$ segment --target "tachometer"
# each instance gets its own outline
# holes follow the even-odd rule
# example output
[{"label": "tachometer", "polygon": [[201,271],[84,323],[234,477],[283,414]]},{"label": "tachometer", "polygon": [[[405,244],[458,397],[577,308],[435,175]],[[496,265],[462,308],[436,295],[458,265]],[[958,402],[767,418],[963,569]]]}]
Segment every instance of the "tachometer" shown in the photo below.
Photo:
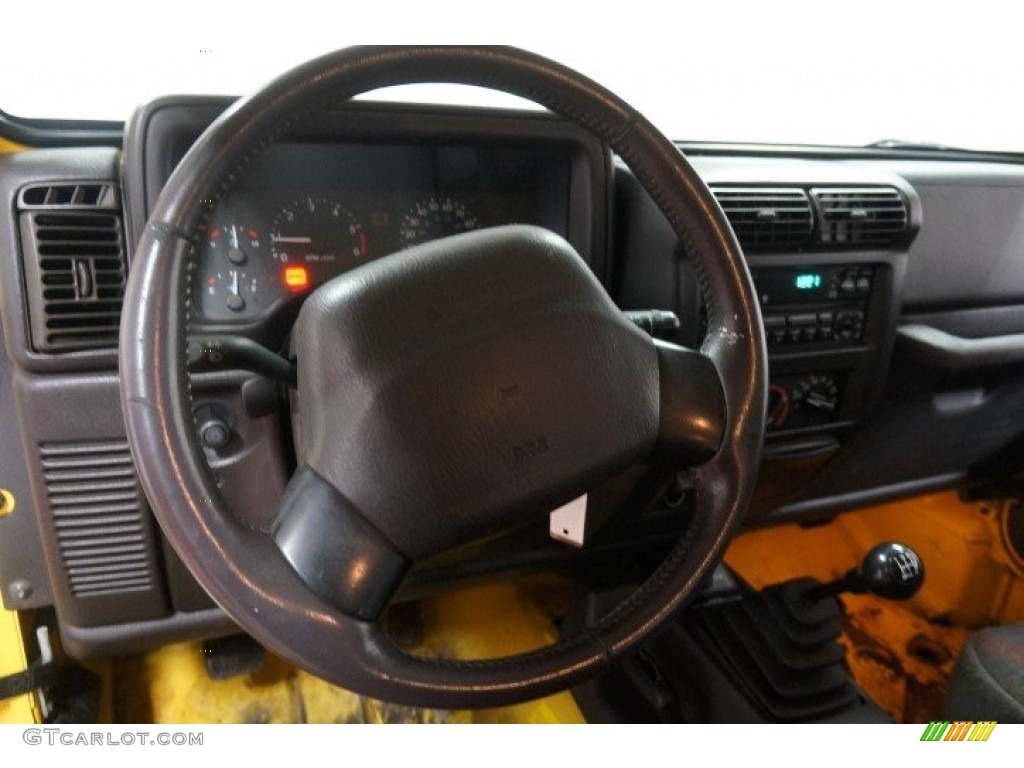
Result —
[{"label": "tachometer", "polygon": [[447,197],[430,197],[415,204],[401,221],[400,236],[403,246],[407,247],[479,228],[479,221],[461,200]]},{"label": "tachometer", "polygon": [[[299,198],[282,209],[273,222],[270,237],[272,259],[276,261],[282,284],[290,291],[299,292],[315,286],[364,262],[368,252],[368,241],[362,226],[352,213],[336,201],[324,196],[310,195]],[[304,277],[300,279],[300,267]]]}]

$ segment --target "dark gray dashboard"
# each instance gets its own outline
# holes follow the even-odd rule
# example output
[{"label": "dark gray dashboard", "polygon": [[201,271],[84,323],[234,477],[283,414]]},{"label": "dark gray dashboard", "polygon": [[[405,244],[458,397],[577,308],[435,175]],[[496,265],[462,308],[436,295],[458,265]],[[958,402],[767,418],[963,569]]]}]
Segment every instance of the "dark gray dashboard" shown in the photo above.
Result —
[{"label": "dark gray dashboard", "polygon": [[922,161],[902,161],[888,166],[912,184],[919,194],[930,223],[912,249],[903,301],[904,308],[908,312],[1017,305],[1024,304],[1024,167],[975,163],[952,164]]},{"label": "dark gray dashboard", "polygon": [[[1024,354],[1013,355],[1011,337],[1024,333],[1024,167],[994,163],[853,160],[696,151],[693,162],[732,217],[759,289],[768,336],[774,413],[750,524],[819,518],[864,503],[957,484],[988,472],[1024,432]],[[672,309],[684,321],[674,340],[695,345],[703,330],[698,282],[658,210],[604,148],[578,130],[544,114],[370,106],[326,113],[297,130],[212,206],[208,228],[198,237],[196,284],[205,326],[241,331],[283,350],[301,291],[287,292],[285,264],[303,264],[310,286],[349,266],[328,252],[361,260],[380,256],[420,237],[511,221],[537,223],[566,235],[625,309]],[[230,101],[174,98],[148,104],[129,125],[123,154],[111,149],[34,150],[0,158],[0,193],[8,214],[0,218],[0,312],[6,351],[0,370],[0,424],[5,429],[0,484],[18,495],[17,513],[0,517],[0,579],[6,607],[56,605],[67,643],[78,654],[114,652],[150,642],[229,631],[232,625],[193,583],[157,530],[131,470],[117,395],[116,353],[112,345],[48,352],[33,343],[29,259],[45,256],[24,238],[27,216],[88,214],[79,187],[109,184],[123,212],[124,270],[130,270],[131,248],[153,202],[190,142]],[[226,370],[193,377],[198,423],[220,418],[230,439],[206,453],[224,492],[253,526],[263,526],[289,467],[289,421],[285,399],[252,374]],[[409,594],[438,582],[512,569],[575,566],[656,549],[678,529],[678,512],[661,506],[578,555],[548,540],[545,531],[518,531],[487,545],[473,572],[454,559],[418,572]],[[345,243],[321,249],[314,229],[285,231],[286,218],[311,205],[342,225]],[[964,343],[944,355],[908,341],[908,325],[936,329]],[[965,370],[944,363],[979,339],[1002,350]],[[68,257],[71,286],[101,274],[85,257]],[[243,308],[227,306],[236,288],[230,269],[247,270],[238,288]],[[36,209],[26,202],[22,191],[33,184],[45,189]],[[253,299],[252,286],[273,287],[281,301]]]}]

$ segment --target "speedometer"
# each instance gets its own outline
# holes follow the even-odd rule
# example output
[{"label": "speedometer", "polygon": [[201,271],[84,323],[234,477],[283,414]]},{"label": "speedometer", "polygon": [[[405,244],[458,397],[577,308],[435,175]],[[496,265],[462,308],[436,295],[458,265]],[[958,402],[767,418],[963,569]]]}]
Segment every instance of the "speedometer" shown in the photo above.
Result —
[{"label": "speedometer", "polygon": [[368,241],[361,224],[340,202],[324,196],[310,195],[299,198],[281,209],[273,222],[270,236],[271,254],[285,286],[292,291],[300,291],[320,284],[363,263],[368,254]]},{"label": "speedometer", "polygon": [[447,197],[430,197],[415,204],[401,221],[400,236],[404,248],[451,235],[473,230],[479,228],[479,221],[461,200]]}]

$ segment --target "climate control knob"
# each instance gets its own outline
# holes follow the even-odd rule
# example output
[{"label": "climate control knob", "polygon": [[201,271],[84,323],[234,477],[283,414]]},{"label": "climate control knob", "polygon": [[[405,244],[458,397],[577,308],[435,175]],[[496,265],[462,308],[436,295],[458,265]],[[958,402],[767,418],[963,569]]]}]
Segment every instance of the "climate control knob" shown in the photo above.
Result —
[{"label": "climate control knob", "polygon": [[839,404],[839,388],[834,378],[825,374],[815,374],[805,378],[793,389],[790,400],[795,409],[805,412],[811,412],[822,415],[832,416],[837,412]]}]

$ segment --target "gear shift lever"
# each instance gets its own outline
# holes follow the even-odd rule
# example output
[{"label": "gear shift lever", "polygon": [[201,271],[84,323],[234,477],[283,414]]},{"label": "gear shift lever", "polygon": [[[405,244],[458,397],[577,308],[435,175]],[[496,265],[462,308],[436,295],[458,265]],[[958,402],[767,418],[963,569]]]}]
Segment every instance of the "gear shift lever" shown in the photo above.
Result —
[{"label": "gear shift lever", "polygon": [[925,574],[923,561],[909,546],[896,542],[885,542],[875,546],[865,555],[859,568],[853,569],[840,579],[813,587],[806,594],[812,601],[845,593],[863,594],[870,593],[890,600],[907,600],[914,596],[923,584]]}]

